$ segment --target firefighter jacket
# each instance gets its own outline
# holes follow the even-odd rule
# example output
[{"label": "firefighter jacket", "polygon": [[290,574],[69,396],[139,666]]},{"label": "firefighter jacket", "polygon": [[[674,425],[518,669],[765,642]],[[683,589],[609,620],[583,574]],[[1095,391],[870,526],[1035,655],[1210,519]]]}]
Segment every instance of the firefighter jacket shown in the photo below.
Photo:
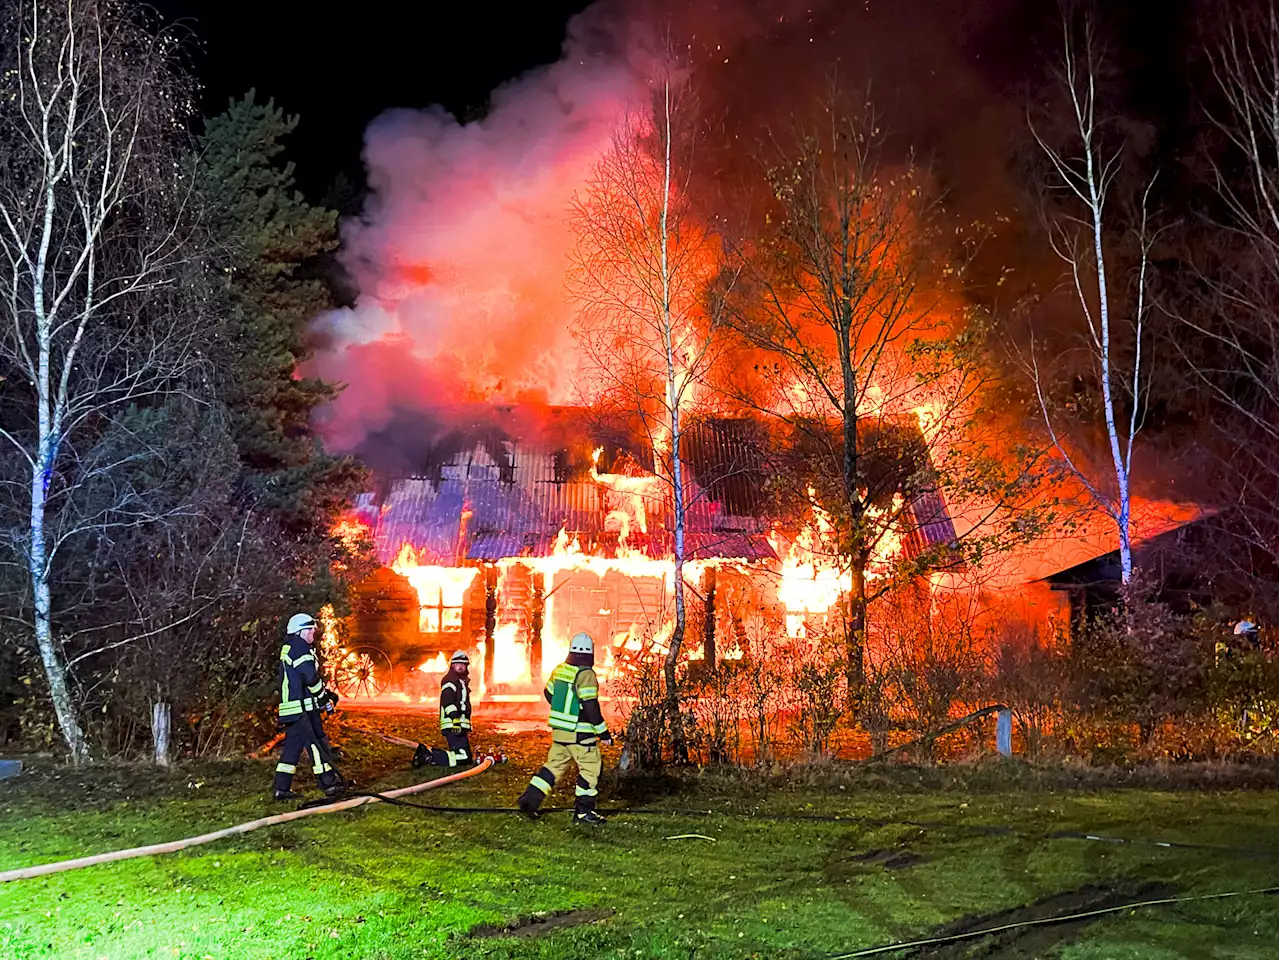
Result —
[{"label": "firefighter jacket", "polygon": [[313,648],[300,635],[292,634],[287,636],[280,652],[280,668],[279,672],[280,694],[279,716],[286,724],[297,719],[306,711],[317,711],[320,707],[320,698],[324,691],[324,684],[319,675]]},{"label": "firefighter jacket", "polygon": [[440,726],[442,731],[462,732],[471,730],[472,703],[471,705],[468,677],[465,673],[458,673],[451,669],[442,678],[440,698]]},{"label": "firefighter jacket", "polygon": [[553,741],[559,743],[594,744],[599,738],[610,739],[598,697],[598,681],[592,667],[562,663],[553,670],[544,690],[544,696],[550,704],[549,724],[553,732]]}]

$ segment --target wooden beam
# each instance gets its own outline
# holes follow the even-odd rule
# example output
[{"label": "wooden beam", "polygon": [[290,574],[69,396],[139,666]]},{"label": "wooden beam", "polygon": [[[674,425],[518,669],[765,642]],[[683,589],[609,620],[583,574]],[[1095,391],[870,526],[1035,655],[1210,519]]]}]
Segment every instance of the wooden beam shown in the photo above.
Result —
[{"label": "wooden beam", "polygon": [[529,655],[529,671],[531,680],[535,687],[541,688],[543,681],[542,661],[543,657],[543,630],[545,603],[544,593],[545,587],[544,573],[533,572],[530,599],[530,630],[528,647]]},{"label": "wooden beam", "polygon": [[497,590],[498,570],[491,564],[483,568],[485,591],[485,652],[483,670],[483,680],[486,690],[492,690],[494,666],[496,653],[494,640],[496,624]]},{"label": "wooden beam", "polygon": [[716,651],[716,610],[717,572],[715,566],[709,565],[704,569],[703,584],[703,596],[704,612],[703,635],[704,660],[709,670],[713,671],[717,669]]}]

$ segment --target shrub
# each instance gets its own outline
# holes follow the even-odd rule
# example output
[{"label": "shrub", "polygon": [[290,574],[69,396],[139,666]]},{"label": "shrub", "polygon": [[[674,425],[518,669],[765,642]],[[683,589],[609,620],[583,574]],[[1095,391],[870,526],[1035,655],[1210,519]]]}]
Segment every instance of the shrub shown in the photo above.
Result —
[{"label": "shrub", "polygon": [[1028,756],[1033,760],[1041,757],[1046,736],[1053,720],[1061,711],[1066,674],[1063,649],[1067,641],[1061,634],[1047,641],[1026,623],[1016,621],[1001,625],[995,638],[988,674],[983,683],[985,693],[992,699],[1009,707]]}]

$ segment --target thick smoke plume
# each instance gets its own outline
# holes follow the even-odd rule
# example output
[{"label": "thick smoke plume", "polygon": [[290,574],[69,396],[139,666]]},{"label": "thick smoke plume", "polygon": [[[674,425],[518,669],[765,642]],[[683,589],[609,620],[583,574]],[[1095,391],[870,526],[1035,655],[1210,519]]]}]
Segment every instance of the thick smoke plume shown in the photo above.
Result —
[{"label": "thick smoke plume", "polygon": [[588,34],[570,36],[564,60],[495,91],[486,117],[464,125],[439,108],[389,111],[374,121],[367,132],[365,156],[371,195],[362,218],[344,225],[342,261],[360,290],[357,305],[319,317],[316,327],[328,344],[314,363],[315,374],[348,384],[323,424],[328,443],[336,449],[354,449],[366,434],[388,427],[398,411],[447,411],[469,402],[494,399],[571,402],[573,351],[563,282],[570,239],[564,223],[568,205],[607,142],[611,121],[635,90],[636,78],[624,51]]},{"label": "thick smoke plume", "polygon": [[[792,0],[637,7],[605,0],[571,22],[563,59],[495,90],[486,117],[463,124],[439,108],[389,111],[370,124],[364,153],[370,193],[363,216],[344,225],[342,261],[360,291],[356,305],[318,317],[315,330],[324,346],[307,372],[347,385],[319,425],[329,447],[339,451],[394,444],[400,423],[442,429],[473,416],[476,405],[498,401],[533,406],[576,402],[577,353],[570,331],[573,307],[564,287],[573,241],[569,227],[570,204],[606,147],[616,118],[644,89],[658,35],[667,34],[695,64],[694,83],[721,135],[706,151],[711,177],[739,177],[750,165],[750,143],[812,105],[827,79],[823,67],[839,65],[844,83],[862,84],[880,60],[889,66],[883,91],[899,125],[911,136],[935,134],[941,127],[930,119],[968,109],[978,124],[990,126],[991,91],[963,61],[958,40],[929,32],[927,13],[833,0],[803,4]],[[992,163],[976,174],[971,155],[947,161],[967,178],[991,179]],[[920,5],[946,24],[945,4],[931,0],[905,0],[905,6]]]}]

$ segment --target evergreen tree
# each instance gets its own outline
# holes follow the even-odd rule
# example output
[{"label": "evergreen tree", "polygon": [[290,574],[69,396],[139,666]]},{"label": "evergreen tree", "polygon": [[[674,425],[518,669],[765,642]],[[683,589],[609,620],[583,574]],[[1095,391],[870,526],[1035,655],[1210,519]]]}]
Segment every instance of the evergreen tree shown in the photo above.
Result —
[{"label": "evergreen tree", "polygon": [[253,505],[276,519],[301,564],[312,566],[312,576],[321,572],[303,556],[312,548],[332,546],[329,534],[335,516],[364,481],[364,469],[350,458],[327,455],[310,426],[312,410],[334,397],[338,387],[297,373],[310,354],[306,330],[309,320],[334,305],[321,268],[324,257],[337,246],[337,212],[309,204],[294,187],[294,164],[281,162],[282,141],[298,124],[270,101],[259,105],[252,90],[241,100],[232,101],[226,112],[208,120],[201,142],[200,191],[225,285],[224,396],[232,415],[232,431],[243,463],[242,484]]}]

